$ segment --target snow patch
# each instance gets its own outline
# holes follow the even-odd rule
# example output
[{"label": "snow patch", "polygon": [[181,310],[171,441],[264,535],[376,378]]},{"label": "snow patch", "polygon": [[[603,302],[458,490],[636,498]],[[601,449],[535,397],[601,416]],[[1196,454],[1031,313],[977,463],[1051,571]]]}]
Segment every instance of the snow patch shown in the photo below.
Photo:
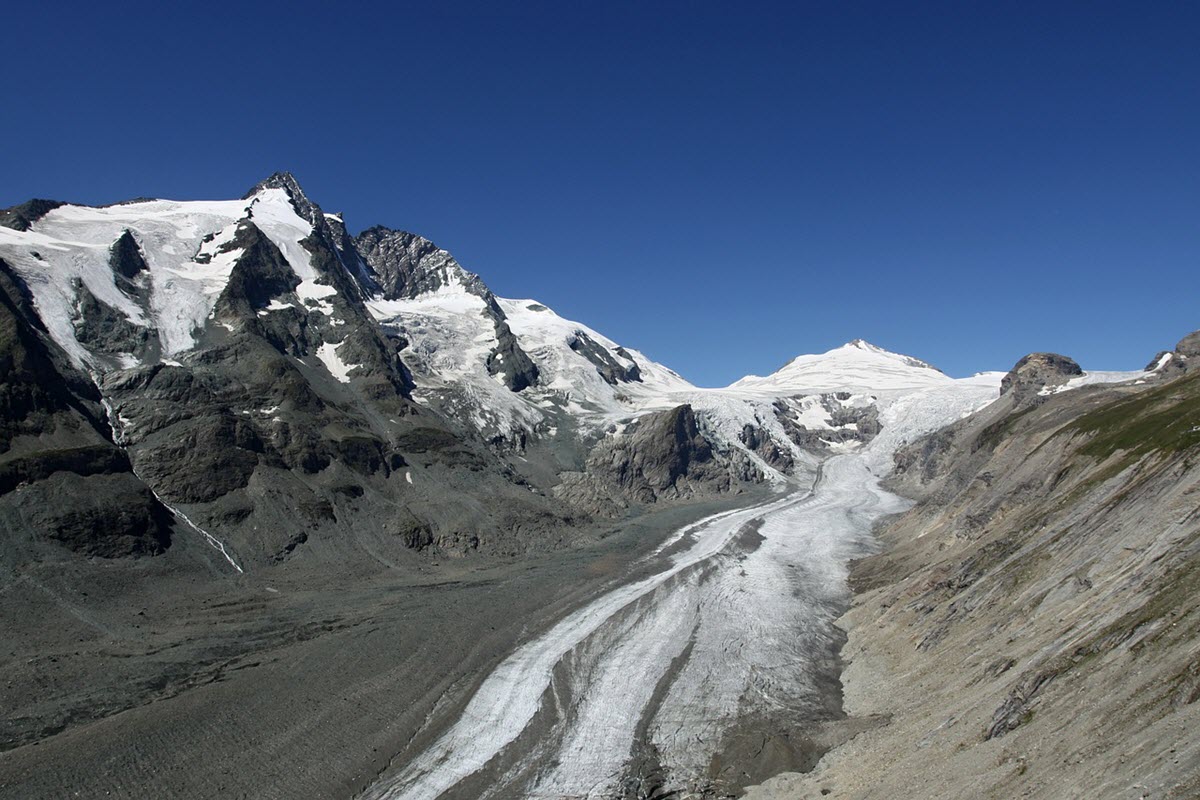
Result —
[{"label": "snow patch", "polygon": [[[1100,384],[1116,384],[1143,380],[1155,370],[1160,367],[1156,366],[1152,371],[1085,371],[1082,375],[1072,378],[1063,384],[1055,386],[1044,386],[1038,391],[1038,396],[1048,396],[1086,386]],[[1160,359],[1160,364],[1165,364],[1165,361]]]},{"label": "snow patch", "polygon": [[361,365],[345,363],[338,355],[337,350],[338,344],[325,342],[318,348],[316,354],[332,377],[343,383],[350,383],[350,370],[354,369]]}]

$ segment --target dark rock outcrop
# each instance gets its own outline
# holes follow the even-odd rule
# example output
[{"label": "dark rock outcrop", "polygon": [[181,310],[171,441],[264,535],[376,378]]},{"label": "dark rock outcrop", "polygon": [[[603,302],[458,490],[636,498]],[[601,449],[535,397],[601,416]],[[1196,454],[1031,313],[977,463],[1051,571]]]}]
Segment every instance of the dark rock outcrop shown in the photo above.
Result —
[{"label": "dark rock outcrop", "polygon": [[698,429],[694,412],[690,405],[681,405],[674,409],[638,419],[627,433],[627,446],[618,451],[623,457],[608,460],[618,484],[644,498],[656,497],[668,492],[679,494],[682,490],[681,481],[698,482],[717,480],[727,485],[727,478],[713,467],[713,450],[709,441]]},{"label": "dark rock outcrop", "polygon": [[364,231],[355,238],[356,249],[371,269],[384,299],[411,299],[440,289],[453,283],[460,283],[466,291],[486,299],[491,293],[480,278],[461,267],[452,255],[427,239],[409,232],[375,226]]},{"label": "dark rock outcrop", "polygon": [[452,284],[461,285],[464,290],[479,297],[484,303],[483,313],[493,324],[496,343],[486,362],[489,374],[500,377],[511,391],[517,392],[537,384],[539,374],[536,365],[519,345],[496,298],[479,277],[461,267],[453,257],[430,241],[411,233],[376,226],[366,230],[355,239],[355,248],[371,272],[369,279],[385,299],[412,299]]},{"label": "dark rock outcrop", "polygon": [[[1173,351],[1162,351],[1147,366],[1147,370],[1157,369],[1163,375],[1168,378],[1193,370],[1200,366],[1200,330],[1189,334],[1179,341]],[[1169,356],[1164,363],[1162,359]]]},{"label": "dark rock outcrop", "polygon": [[[595,366],[598,374],[608,383],[615,386],[620,383],[641,382],[640,369],[635,362],[630,366],[623,365],[605,348],[582,331],[576,331],[568,343],[570,349],[587,359]],[[625,358],[629,358],[628,353],[622,349]]]},{"label": "dark rock outcrop", "polygon": [[160,554],[170,543],[171,515],[134,474],[126,454],[113,443],[95,387],[44,334],[25,287],[4,261],[0,261],[0,512],[11,508],[36,548],[53,542],[85,555],[107,557]]},{"label": "dark rock outcrop", "polygon": [[1031,353],[1020,359],[1010,372],[1006,374],[1001,383],[1001,396],[1012,393],[1014,401],[1019,403],[1036,402],[1044,395],[1039,394],[1044,389],[1062,385],[1073,377],[1082,375],[1083,371],[1078,363],[1068,357],[1053,353]]},{"label": "dark rock outcrop", "polygon": [[106,558],[162,554],[170,545],[173,515],[155,499],[149,488],[126,472],[83,475],[70,471],[56,471],[45,478],[20,487],[9,498],[30,528],[82,555]]},{"label": "dark rock outcrop", "polygon": [[114,274],[128,282],[132,282],[138,278],[148,273],[149,269],[139,246],[129,230],[125,230],[110,249],[109,264]]},{"label": "dark rock outcrop", "polygon": [[218,252],[242,251],[230,273],[229,279],[214,308],[216,315],[250,316],[269,305],[272,299],[293,292],[301,282],[277,246],[250,220],[240,222],[233,239],[218,248]]},{"label": "dark rock outcrop", "polygon": [[129,354],[139,358],[144,358],[153,353],[157,353],[159,345],[157,331],[132,323],[123,313],[101,301],[83,283],[76,283],[78,302],[77,309],[78,315],[73,322],[76,339],[92,352],[113,356],[120,354]]},{"label": "dark rock outcrop", "polygon": [[511,391],[518,392],[537,383],[539,372],[536,365],[520,346],[498,306],[493,300],[492,304],[500,315],[493,317],[497,344],[487,358],[486,366],[490,375],[499,376]]},{"label": "dark rock outcrop", "polygon": [[770,435],[768,431],[761,426],[757,426],[746,424],[738,437],[746,447],[757,454],[769,465],[786,474],[791,471],[795,464],[791,452],[780,448]]},{"label": "dark rock outcrop", "polygon": [[645,504],[702,497],[736,490],[738,484],[762,479],[739,452],[718,455],[709,440],[700,429],[691,405],[682,405],[673,409],[646,415],[629,424],[622,433],[608,436],[597,443],[587,457],[584,472],[566,474],[562,483],[556,490],[559,495],[595,513],[612,514],[632,503]]},{"label": "dark rock outcrop", "polygon": [[43,199],[32,199],[22,204],[5,209],[0,210],[0,225],[19,231],[27,231],[36,221],[64,203],[59,201]]},{"label": "dark rock outcrop", "polygon": [[1188,334],[1177,343],[1174,352],[1178,355],[1188,358],[1193,358],[1200,357],[1200,330]]}]

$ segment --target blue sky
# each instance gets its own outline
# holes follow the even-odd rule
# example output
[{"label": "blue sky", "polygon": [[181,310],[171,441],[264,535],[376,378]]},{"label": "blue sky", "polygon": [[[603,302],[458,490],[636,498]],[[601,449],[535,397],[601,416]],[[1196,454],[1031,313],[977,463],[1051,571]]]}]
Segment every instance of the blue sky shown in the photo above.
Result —
[{"label": "blue sky", "polygon": [[0,207],[38,196],[96,204],[142,195],[187,199],[237,196],[274,169],[290,169],[325,210],[343,212],[354,231],[379,223],[420,232],[454,253],[503,296],[535,297],[709,386],[772,371],[797,353],[821,351],[857,337],[931,361],[953,375],[1005,368],[1029,350],[1062,351],[1094,369],[1136,368],[1200,324],[1200,3],[661,3],[571,2],[376,4],[212,3],[25,3],[5,11],[6,90],[0,117]]}]

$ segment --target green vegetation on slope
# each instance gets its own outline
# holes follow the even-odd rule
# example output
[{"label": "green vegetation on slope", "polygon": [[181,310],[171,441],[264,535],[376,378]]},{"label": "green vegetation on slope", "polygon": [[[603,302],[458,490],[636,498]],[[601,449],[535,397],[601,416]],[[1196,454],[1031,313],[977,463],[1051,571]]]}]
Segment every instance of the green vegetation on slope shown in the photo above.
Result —
[{"label": "green vegetation on slope", "polygon": [[1200,444],[1200,374],[1196,374],[1144,392],[1083,415],[1064,429],[1086,434],[1093,434],[1093,438],[1080,449],[1081,453],[1103,459],[1123,450],[1131,460],[1152,452],[1167,453],[1183,451]]}]

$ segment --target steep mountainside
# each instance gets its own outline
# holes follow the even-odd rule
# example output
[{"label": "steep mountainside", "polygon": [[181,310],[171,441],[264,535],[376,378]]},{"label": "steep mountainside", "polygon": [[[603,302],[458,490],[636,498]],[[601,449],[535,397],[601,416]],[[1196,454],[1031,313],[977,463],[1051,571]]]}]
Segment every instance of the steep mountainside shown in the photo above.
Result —
[{"label": "steep mountainside", "polygon": [[1200,721],[1198,574],[1200,557],[1200,375],[1194,368],[1193,335],[1151,363],[1152,371],[1115,385],[1086,385],[1075,362],[1053,354],[1028,355],[1005,377],[1003,397],[971,417],[899,451],[891,486],[921,500],[913,509],[880,530],[885,552],[854,564],[851,579],[860,594],[844,621],[848,628],[847,711],[877,726],[828,756],[812,776],[779,777],[749,795],[756,798],[1101,797],[1191,798],[1200,793],[1200,743],[1192,733]]},{"label": "steep mountainside", "polygon": [[[12,212],[10,228],[0,228],[0,257],[5,260],[9,294],[20,299],[24,312],[13,317],[14,335],[47,352],[58,352],[67,406],[91,404],[91,433],[161,500],[187,513],[237,569],[309,556],[321,561],[387,562],[407,548],[465,551],[483,545],[507,552],[530,546],[517,532],[563,527],[567,519],[542,491],[533,491],[510,460],[480,439],[412,401],[413,379],[399,355],[409,344],[397,330],[376,324],[370,304],[416,293],[431,283],[432,266],[419,271],[367,236],[360,252],[337,215],[323,213],[288,175],[276,175],[255,187],[243,200],[214,202],[141,201],[101,208],[35,202]],[[492,354],[517,368],[494,368],[509,393],[524,387],[537,373],[507,333],[507,345]],[[502,313],[484,287],[478,290],[498,332],[506,335]],[[16,465],[12,482],[36,484],[49,476]],[[35,540],[49,529],[33,525],[27,534]],[[44,424],[30,433],[46,437],[54,430]],[[85,464],[80,475],[99,469]]]},{"label": "steep mountainside", "polygon": [[[107,557],[158,554],[171,545],[170,514],[134,474],[127,454],[113,443],[98,392],[53,343],[38,335],[41,326],[27,294],[6,263],[0,260],[0,372],[5,377],[0,386],[0,493],[7,499],[2,508],[8,530],[24,530],[45,536],[76,554]],[[29,557],[30,540],[9,535],[10,558],[20,560]]]}]

